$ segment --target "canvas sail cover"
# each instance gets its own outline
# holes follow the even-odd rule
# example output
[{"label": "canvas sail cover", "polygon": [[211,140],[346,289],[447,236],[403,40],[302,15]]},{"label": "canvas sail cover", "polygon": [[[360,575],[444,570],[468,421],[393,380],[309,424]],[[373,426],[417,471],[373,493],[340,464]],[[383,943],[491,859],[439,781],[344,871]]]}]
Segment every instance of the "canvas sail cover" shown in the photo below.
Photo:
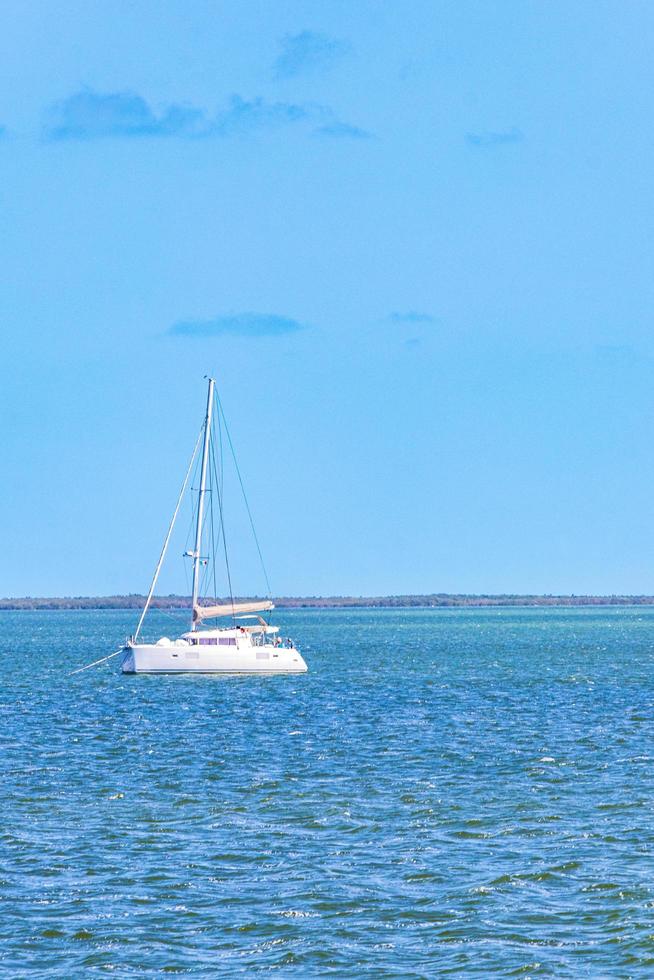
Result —
[{"label": "canvas sail cover", "polygon": [[254,613],[273,610],[274,606],[274,602],[267,600],[262,600],[255,602],[233,603],[222,603],[217,605],[207,606],[203,606],[195,605],[193,612],[193,618],[195,622],[200,622],[206,619],[218,617],[230,617],[248,613]]}]

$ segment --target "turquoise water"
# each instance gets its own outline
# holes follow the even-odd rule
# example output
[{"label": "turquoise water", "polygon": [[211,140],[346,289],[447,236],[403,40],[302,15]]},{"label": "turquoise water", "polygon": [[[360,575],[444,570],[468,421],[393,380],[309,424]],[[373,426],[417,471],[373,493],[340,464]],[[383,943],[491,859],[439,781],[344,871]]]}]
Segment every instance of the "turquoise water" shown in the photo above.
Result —
[{"label": "turquoise water", "polygon": [[[308,660],[310,674],[298,678],[121,677],[117,660],[72,678],[66,672],[115,648],[135,624],[132,613],[4,613],[0,618],[3,678],[0,706],[2,821],[0,841],[0,971],[4,975],[151,977],[165,972],[196,977],[271,975],[297,977],[553,976],[652,977],[654,970],[654,609],[579,610],[297,611],[277,614]],[[175,635],[186,619],[163,613],[152,615],[151,630]]]}]

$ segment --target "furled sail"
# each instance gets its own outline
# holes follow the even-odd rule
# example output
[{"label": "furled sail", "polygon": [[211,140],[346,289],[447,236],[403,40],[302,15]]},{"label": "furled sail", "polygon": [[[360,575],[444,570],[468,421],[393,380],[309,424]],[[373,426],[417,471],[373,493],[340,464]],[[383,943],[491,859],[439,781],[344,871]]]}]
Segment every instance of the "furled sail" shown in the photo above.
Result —
[{"label": "furled sail", "polygon": [[230,617],[248,613],[254,613],[262,611],[268,611],[274,609],[274,602],[267,600],[263,600],[256,602],[232,603],[225,603],[209,606],[205,606],[195,605],[193,611],[193,618],[194,622],[200,622],[206,619],[217,617]]}]

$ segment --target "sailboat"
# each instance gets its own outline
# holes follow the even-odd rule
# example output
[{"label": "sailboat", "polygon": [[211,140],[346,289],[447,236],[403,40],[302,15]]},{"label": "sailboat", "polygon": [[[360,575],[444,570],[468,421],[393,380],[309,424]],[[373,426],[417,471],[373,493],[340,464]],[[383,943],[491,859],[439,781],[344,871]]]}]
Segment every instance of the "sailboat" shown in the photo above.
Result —
[{"label": "sailboat", "polygon": [[[271,599],[243,602],[232,599],[206,604],[200,602],[201,570],[207,566],[209,558],[204,557],[206,498],[215,490],[219,497],[222,524],[222,500],[219,483],[209,488],[207,482],[208,469],[215,467],[211,446],[212,420],[215,404],[215,381],[209,377],[205,417],[163,546],[146,601],[135,632],[125,643],[121,668],[127,674],[145,673],[270,674],[302,673],[307,671],[307,665],[291,639],[279,637],[279,627],[271,625],[265,616],[275,608]],[[150,605],[175,523],[196,458],[201,441],[202,454],[195,526],[195,541],[193,550],[185,553],[193,562],[191,616],[190,629],[174,640],[163,636],[155,642],[143,642],[140,638],[141,628]],[[213,619],[228,620],[228,625],[208,628],[204,623]]]}]

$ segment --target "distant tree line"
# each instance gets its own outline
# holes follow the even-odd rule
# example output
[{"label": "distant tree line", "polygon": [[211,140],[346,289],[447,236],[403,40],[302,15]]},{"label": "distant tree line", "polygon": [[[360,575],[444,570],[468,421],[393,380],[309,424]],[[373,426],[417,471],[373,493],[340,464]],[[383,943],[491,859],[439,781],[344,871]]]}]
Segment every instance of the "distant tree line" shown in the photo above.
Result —
[{"label": "distant tree line", "polygon": [[[341,596],[279,597],[274,600],[277,608],[409,608],[414,607],[429,608],[462,607],[561,606],[621,606],[654,605],[654,596],[641,595],[637,596],[616,595],[604,596],[582,595],[521,595],[517,594],[481,595],[437,593],[433,594],[366,597]],[[0,599],[0,610],[64,610],[141,609],[145,602],[145,596],[138,594],[97,597],[29,597]],[[189,596],[170,595],[153,597],[150,608],[170,610],[190,608],[191,600]],[[234,597],[237,602],[257,600],[258,596]]]}]

